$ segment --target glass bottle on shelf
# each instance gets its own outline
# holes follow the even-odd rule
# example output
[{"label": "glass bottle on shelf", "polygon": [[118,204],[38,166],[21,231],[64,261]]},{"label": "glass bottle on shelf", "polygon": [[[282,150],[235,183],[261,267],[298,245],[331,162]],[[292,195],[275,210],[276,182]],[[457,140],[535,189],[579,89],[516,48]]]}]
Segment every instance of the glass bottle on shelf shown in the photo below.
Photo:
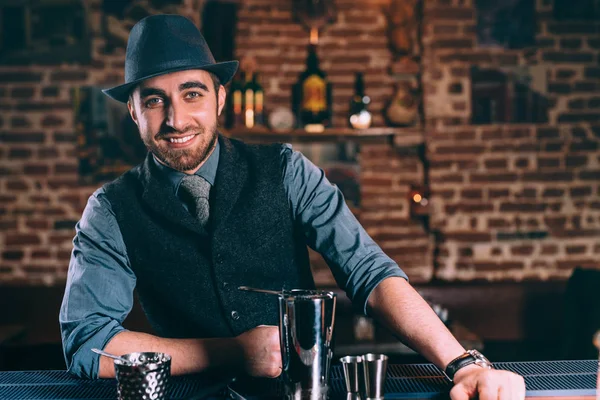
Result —
[{"label": "glass bottle on shelf", "polygon": [[250,129],[254,127],[255,123],[255,92],[253,82],[253,72],[250,71],[245,73],[245,83],[243,89],[243,102],[244,124],[245,127]]},{"label": "glass bottle on shelf", "polygon": [[264,107],[264,89],[260,84],[259,75],[258,73],[254,73],[252,84],[254,89],[254,122],[255,126],[265,126]]},{"label": "glass bottle on shelf", "polygon": [[231,82],[228,109],[227,120],[226,124],[229,129],[244,127],[243,106],[243,84],[240,78],[241,72],[238,71]]},{"label": "glass bottle on shelf", "polygon": [[319,60],[316,51],[318,39],[318,33],[316,29],[312,29],[305,71],[301,73],[297,81],[292,90],[292,107],[299,125],[309,132],[322,132],[326,126],[330,126],[332,113],[332,93],[331,83],[328,81],[327,76],[319,67]]},{"label": "glass bottle on shelf", "polygon": [[361,72],[357,72],[355,78],[354,95],[350,103],[348,120],[352,128],[359,129],[365,129],[370,127],[372,120],[372,115],[367,109],[367,107],[370,102],[370,98],[365,95],[363,73]]}]

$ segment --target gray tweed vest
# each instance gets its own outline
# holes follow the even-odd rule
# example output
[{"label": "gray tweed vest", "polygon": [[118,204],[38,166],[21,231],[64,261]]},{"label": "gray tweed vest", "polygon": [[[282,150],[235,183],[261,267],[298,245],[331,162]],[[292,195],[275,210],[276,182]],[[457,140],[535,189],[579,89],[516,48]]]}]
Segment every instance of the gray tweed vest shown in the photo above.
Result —
[{"label": "gray tweed vest", "polygon": [[111,204],[123,236],[130,262],[137,279],[136,289],[142,306],[156,334],[162,337],[179,338],[191,337],[200,338],[235,336],[260,324],[278,325],[278,305],[275,296],[238,291],[237,286],[244,285],[273,289],[314,288],[314,282],[310,270],[304,237],[294,224],[282,182],[280,145],[249,145],[220,136],[220,158],[214,187],[211,191],[209,224],[205,231],[188,212],[173,192],[172,186],[157,168],[149,154],[144,162],[114,181],[105,185],[106,194]]}]

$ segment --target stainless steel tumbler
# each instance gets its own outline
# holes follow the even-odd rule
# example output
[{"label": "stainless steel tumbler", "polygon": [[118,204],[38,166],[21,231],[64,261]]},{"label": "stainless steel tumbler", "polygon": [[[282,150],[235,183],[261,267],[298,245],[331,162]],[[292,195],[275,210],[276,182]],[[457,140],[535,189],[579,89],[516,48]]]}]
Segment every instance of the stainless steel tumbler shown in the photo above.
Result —
[{"label": "stainless steel tumbler", "polygon": [[285,390],[285,398],[297,400],[303,399],[318,400],[327,398],[328,389],[329,373],[333,352],[331,347],[333,334],[336,300],[336,295],[332,292],[304,290],[283,291],[279,298],[280,324],[280,338],[283,370],[282,374]]},{"label": "stainless steel tumbler", "polygon": [[143,352],[126,354],[122,356],[132,364],[127,364],[119,360],[115,360],[114,363],[117,381],[118,400],[168,400],[168,387],[170,375],[171,357],[165,353]]}]

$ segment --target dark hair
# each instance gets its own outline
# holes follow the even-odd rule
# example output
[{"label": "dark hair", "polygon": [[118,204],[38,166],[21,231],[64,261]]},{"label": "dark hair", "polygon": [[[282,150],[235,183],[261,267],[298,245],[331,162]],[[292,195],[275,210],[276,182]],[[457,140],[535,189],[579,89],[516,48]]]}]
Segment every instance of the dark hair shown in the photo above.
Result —
[{"label": "dark hair", "polygon": [[[218,98],[218,94],[220,86],[221,86],[220,79],[215,73],[208,71],[207,71],[212,79],[215,92],[215,93]],[[132,101],[132,95],[135,90],[137,87],[136,85],[130,92],[128,98],[129,96],[129,101]]]}]

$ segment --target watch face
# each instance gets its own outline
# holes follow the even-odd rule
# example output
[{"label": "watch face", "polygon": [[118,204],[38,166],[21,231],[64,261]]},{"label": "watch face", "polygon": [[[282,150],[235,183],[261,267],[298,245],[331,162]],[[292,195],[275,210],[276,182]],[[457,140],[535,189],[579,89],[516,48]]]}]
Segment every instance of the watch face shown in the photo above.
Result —
[{"label": "watch face", "polygon": [[467,350],[468,353],[472,355],[475,359],[475,363],[481,367],[490,369],[493,368],[493,365],[483,354],[476,350]]}]

